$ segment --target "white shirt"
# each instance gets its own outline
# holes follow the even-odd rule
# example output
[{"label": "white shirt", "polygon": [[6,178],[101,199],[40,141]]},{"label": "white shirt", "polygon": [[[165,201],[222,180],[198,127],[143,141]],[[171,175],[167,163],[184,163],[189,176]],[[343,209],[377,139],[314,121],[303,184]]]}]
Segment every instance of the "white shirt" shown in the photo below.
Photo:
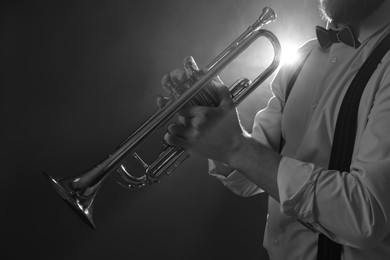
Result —
[{"label": "white shirt", "polygon": [[[267,107],[256,115],[253,128],[252,135],[256,140],[278,151],[281,133],[286,141],[278,171],[278,183],[280,203],[269,197],[267,224],[264,239],[264,246],[272,259],[284,260],[303,259],[307,260],[316,259],[318,232],[323,233],[343,246],[342,260],[390,259],[390,72],[390,52],[384,57],[368,83],[363,93],[359,109],[357,131],[350,172],[342,172],[327,170],[335,126],[339,109],[345,93],[358,70],[379,41],[390,33],[390,1],[387,1],[375,16],[371,16],[357,28],[358,36],[361,45],[357,50],[340,42],[323,51],[316,40],[310,41],[300,50],[302,55],[312,50],[291,92],[287,103],[284,102],[286,86],[294,68],[284,67],[279,71],[272,84],[273,95]],[[250,196],[263,191],[236,170],[226,177],[219,174],[210,160],[210,174],[215,176],[234,192],[242,196]],[[296,220],[309,224],[315,232],[306,227]]]}]

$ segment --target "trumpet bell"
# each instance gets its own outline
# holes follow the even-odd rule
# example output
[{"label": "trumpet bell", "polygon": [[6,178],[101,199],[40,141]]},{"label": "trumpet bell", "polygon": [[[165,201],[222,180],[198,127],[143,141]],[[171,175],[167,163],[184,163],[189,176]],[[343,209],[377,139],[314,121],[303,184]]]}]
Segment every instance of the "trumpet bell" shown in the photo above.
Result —
[{"label": "trumpet bell", "polygon": [[47,174],[48,173],[43,172],[43,174],[48,181],[52,186],[57,193],[65,202],[69,207],[74,212],[79,216],[81,220],[85,222],[87,225],[93,229],[96,227],[93,220],[93,201],[96,194],[96,190],[94,195],[85,197],[84,198],[78,194],[78,192],[72,189],[70,184],[76,181],[72,178],[60,180],[54,178]]}]

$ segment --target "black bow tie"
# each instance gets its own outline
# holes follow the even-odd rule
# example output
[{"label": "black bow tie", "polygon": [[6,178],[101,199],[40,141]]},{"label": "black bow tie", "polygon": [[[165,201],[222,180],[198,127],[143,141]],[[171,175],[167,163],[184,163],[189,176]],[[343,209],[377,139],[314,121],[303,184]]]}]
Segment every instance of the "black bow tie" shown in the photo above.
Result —
[{"label": "black bow tie", "polygon": [[352,29],[348,26],[343,27],[342,29],[338,31],[330,29],[326,29],[322,27],[318,26],[317,25],[316,30],[317,38],[321,47],[325,49],[332,45],[333,43],[337,43],[342,42],[349,46],[356,48],[358,48],[360,44],[356,37],[352,31]]}]

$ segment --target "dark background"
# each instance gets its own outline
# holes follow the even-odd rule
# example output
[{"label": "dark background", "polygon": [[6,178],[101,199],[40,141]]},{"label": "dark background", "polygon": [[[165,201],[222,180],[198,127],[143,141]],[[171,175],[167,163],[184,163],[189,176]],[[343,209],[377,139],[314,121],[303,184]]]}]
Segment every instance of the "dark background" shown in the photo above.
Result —
[{"label": "dark background", "polygon": [[[308,0],[271,1],[249,0],[180,0],[160,1],[140,0],[116,1],[3,1],[0,5],[0,51],[1,143],[0,234],[2,238],[0,259],[262,259],[268,259],[262,243],[267,207],[267,198],[264,194],[245,199],[234,195],[216,180],[207,174],[207,163],[205,159],[193,156],[170,176],[163,179],[160,184],[129,191],[109,179],[96,198],[94,217],[98,229],[92,230],[82,222],[66,207],[43,177],[43,170],[57,177],[68,177],[90,167],[113,151],[119,143],[155,111],[155,96],[162,93],[159,82],[162,75],[176,68],[181,68],[182,58],[192,54],[202,68],[256,19],[263,7],[270,6],[278,13],[279,19],[267,27],[277,35],[283,45],[292,43],[297,46],[314,36],[314,24],[320,22],[316,1]],[[222,78],[229,84],[243,75],[251,78],[269,64],[265,61],[273,57],[268,41],[261,39],[249,52],[232,64],[231,69],[223,73]],[[249,127],[255,112],[265,106],[270,94],[268,81],[239,107],[244,126]]]}]

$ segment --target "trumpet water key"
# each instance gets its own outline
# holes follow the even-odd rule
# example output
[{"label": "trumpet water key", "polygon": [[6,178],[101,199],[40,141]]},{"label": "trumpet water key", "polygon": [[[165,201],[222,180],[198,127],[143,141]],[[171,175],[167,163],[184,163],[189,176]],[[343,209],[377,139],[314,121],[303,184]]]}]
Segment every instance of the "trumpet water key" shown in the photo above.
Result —
[{"label": "trumpet water key", "polygon": [[[258,20],[236,39],[207,66],[199,73],[195,73],[191,79],[179,87],[169,102],[162,107],[121,143],[112,153],[99,163],[78,175],[61,179],[55,178],[45,173],[44,174],[56,191],[67,204],[73,210],[91,227],[95,228],[93,217],[93,203],[98,191],[111,174],[117,173],[129,189],[137,188],[156,183],[161,177],[171,173],[188,157],[187,151],[183,148],[163,144],[161,151],[153,162],[147,163],[136,153],[136,149],[174,117],[183,106],[188,103],[213,106],[215,102],[212,94],[207,87],[208,83],[214,78],[257,39],[262,36],[266,37],[272,44],[274,51],[274,58],[270,65],[252,81],[245,78],[239,80],[229,89],[236,106],[270,76],[279,66],[281,51],[280,43],[277,38],[272,32],[261,28],[277,18],[272,8],[265,7]],[[126,166],[126,162],[130,157],[135,158],[141,165],[144,171],[141,175],[134,176]]]}]

